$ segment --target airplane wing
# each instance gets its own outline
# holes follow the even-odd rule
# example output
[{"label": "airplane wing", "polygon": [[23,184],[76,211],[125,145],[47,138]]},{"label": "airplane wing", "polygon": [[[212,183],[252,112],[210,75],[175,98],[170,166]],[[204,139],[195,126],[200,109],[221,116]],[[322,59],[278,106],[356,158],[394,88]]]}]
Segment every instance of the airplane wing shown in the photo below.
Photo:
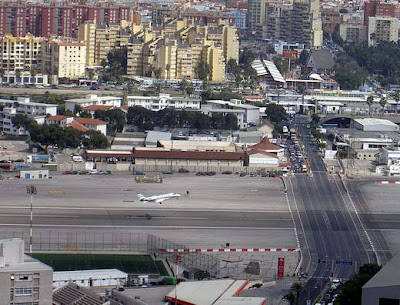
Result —
[{"label": "airplane wing", "polygon": [[155,200],[156,203],[160,203],[160,204],[164,201],[170,198],[163,198]]}]

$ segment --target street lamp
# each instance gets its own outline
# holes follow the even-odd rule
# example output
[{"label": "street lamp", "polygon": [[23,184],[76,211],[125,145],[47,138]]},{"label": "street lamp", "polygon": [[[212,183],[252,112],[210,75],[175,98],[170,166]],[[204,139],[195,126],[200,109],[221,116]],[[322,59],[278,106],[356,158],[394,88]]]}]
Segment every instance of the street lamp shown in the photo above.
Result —
[{"label": "street lamp", "polygon": [[31,195],[30,196],[30,231],[29,250],[29,254],[31,257],[32,253],[33,235],[33,195],[37,194],[37,190],[35,186],[31,185],[27,186],[26,185],[27,194]]}]

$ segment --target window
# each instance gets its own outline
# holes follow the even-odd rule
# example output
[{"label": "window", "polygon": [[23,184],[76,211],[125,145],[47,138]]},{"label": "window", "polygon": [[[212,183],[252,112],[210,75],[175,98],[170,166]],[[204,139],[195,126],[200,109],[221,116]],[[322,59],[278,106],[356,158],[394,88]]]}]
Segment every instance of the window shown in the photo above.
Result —
[{"label": "window", "polygon": [[15,279],[18,281],[29,281],[30,279],[30,275],[28,274],[18,274],[20,275],[15,275]]},{"label": "window", "polygon": [[32,288],[15,288],[14,291],[14,295],[19,296],[28,295],[32,295]]}]

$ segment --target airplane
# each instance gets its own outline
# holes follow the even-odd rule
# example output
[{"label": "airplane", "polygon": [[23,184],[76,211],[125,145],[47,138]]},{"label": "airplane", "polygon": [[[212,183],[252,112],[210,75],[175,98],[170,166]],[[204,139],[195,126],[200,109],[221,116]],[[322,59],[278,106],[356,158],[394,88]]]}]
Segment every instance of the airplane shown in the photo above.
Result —
[{"label": "airplane", "polygon": [[156,195],[154,196],[146,197],[141,194],[138,194],[139,201],[144,202],[154,202],[162,204],[163,201],[175,198],[181,197],[181,194],[177,193],[168,193],[166,194]]}]

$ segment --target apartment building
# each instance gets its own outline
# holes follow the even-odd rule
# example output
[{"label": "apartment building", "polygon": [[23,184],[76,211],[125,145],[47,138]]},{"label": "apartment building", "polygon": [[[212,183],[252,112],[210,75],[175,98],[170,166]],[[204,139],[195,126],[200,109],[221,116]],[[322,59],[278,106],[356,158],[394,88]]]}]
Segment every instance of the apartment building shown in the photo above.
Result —
[{"label": "apartment building", "polygon": [[264,0],[248,0],[248,8],[247,25],[249,30],[256,33],[260,34],[262,33],[262,29],[265,23],[266,10],[266,1]]},{"label": "apartment building", "polygon": [[90,130],[96,131],[100,131],[102,134],[106,135],[107,129],[107,123],[103,121],[96,119],[89,118],[75,117],[60,115],[56,115],[54,116],[50,116],[45,119],[46,124],[55,124],[59,126],[64,128],[68,127],[76,129],[80,131],[86,132]]},{"label": "apartment building", "polygon": [[15,37],[11,35],[0,36],[0,53],[1,67],[4,72],[27,71],[37,72],[36,73],[40,72],[41,49],[41,45],[46,39],[35,37],[31,35],[27,35],[22,37]]},{"label": "apartment building", "polygon": [[367,28],[364,24],[358,23],[344,23],[339,25],[339,31],[340,35],[344,41],[348,42],[357,43],[363,42],[367,40]]},{"label": "apartment building", "polygon": [[103,60],[107,59],[107,54],[113,49],[128,45],[132,32],[133,24],[122,21],[120,24],[113,24],[107,23],[97,24],[92,21],[87,21],[79,26],[78,31],[78,40],[84,42],[86,47],[86,62],[88,66],[100,66]]},{"label": "apartment building", "polygon": [[52,305],[52,288],[53,272],[52,268],[27,255],[24,255],[24,241],[19,238],[8,239],[0,240],[0,295],[2,296],[0,300],[0,305],[21,304],[44,305]]},{"label": "apartment building", "polygon": [[374,17],[368,17],[368,32],[367,37],[368,41],[368,45],[371,46],[375,45],[378,41],[391,41],[398,42],[399,38],[400,21],[398,18],[386,16],[378,16]]},{"label": "apartment building", "polygon": [[45,73],[50,75],[52,83],[58,83],[59,78],[66,78],[70,79],[84,77],[86,72],[86,45],[83,43],[61,40],[53,40],[42,43],[41,49],[42,57],[42,70]]},{"label": "apartment building", "polygon": [[23,3],[11,1],[12,2],[3,2],[0,8],[0,35],[4,35],[8,33],[18,37],[23,37],[29,33],[35,36],[48,38],[55,35],[62,37],[76,38],[78,26],[88,20],[96,21],[96,23],[119,23],[123,20],[132,22],[137,19],[132,8],[124,6],[114,5],[111,3],[108,5],[71,5],[65,6],[61,3],[55,6],[54,3],[44,4]]},{"label": "apartment building", "polygon": [[159,94],[159,96],[127,96],[127,105],[130,107],[138,106],[155,111],[158,111],[167,108],[181,109],[192,110],[200,110],[201,99],[193,98],[177,97],[173,97],[169,94]]},{"label": "apartment building", "polygon": [[265,39],[279,40],[291,43],[297,43],[304,44],[308,48],[320,48],[322,45],[322,38],[323,34],[322,29],[321,14],[319,8],[319,0],[313,0],[309,2],[296,1],[290,6],[284,4],[275,6],[268,17],[264,28],[263,35]]},{"label": "apartment building", "polygon": [[106,96],[98,96],[94,94],[90,94],[85,97],[86,98],[76,99],[70,99],[65,101],[65,110],[69,110],[73,112],[74,112],[77,106],[81,107],[82,108],[94,105],[110,106],[115,107],[121,107],[122,103],[122,97]]},{"label": "apartment building", "polygon": [[0,102],[1,107],[0,114],[0,132],[5,134],[14,135],[26,135],[27,133],[23,127],[18,128],[12,124],[12,118],[19,113],[27,115],[30,118],[36,120],[40,124],[44,123],[44,118],[48,115],[56,115],[57,111],[57,105],[31,102],[29,97],[18,97],[17,100],[7,100],[1,99]]},{"label": "apartment building", "polygon": [[202,61],[208,63],[211,69],[210,81],[220,82],[225,79],[225,65],[228,60],[232,58],[238,61],[239,49],[239,43],[237,29],[228,25],[220,25],[216,24],[209,26],[199,24],[185,26],[191,22],[185,19],[178,19],[170,20],[161,28],[157,29],[143,30],[135,34],[131,42],[128,46],[128,74],[136,76],[151,76],[155,68],[161,69],[161,79],[194,79],[199,77],[196,74],[196,66]]}]

